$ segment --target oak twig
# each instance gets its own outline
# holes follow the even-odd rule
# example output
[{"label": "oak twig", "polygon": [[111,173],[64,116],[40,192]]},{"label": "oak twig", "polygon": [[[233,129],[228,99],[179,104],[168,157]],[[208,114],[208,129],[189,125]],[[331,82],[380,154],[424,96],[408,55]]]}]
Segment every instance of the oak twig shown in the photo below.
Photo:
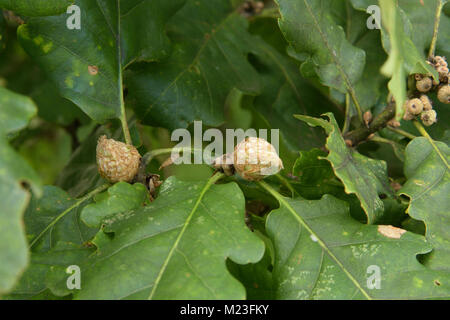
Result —
[{"label": "oak twig", "polygon": [[387,126],[387,124],[390,120],[394,118],[395,114],[395,103],[389,103],[387,107],[377,116],[374,119],[368,126],[363,125],[360,127],[345,134],[344,135],[344,140],[351,142],[351,146],[355,146],[361,142],[366,140],[370,135],[382,129]]}]

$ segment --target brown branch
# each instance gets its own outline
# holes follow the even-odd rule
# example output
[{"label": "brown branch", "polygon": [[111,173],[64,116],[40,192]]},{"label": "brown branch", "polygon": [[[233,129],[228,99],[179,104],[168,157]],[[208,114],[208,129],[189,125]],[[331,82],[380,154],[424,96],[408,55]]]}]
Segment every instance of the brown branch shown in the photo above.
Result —
[{"label": "brown branch", "polygon": [[387,124],[390,120],[394,118],[395,114],[395,103],[391,102],[379,115],[375,117],[371,123],[367,126],[362,126],[345,134],[344,137],[348,145],[355,146],[361,142],[364,141],[371,135],[387,126]]}]

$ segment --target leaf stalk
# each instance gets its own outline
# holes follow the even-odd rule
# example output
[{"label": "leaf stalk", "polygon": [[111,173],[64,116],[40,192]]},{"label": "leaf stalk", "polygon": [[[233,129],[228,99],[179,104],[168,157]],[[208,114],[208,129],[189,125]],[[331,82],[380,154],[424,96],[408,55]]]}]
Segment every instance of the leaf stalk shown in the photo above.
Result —
[{"label": "leaf stalk", "polygon": [[205,194],[210,188],[214,184],[219,180],[225,176],[223,173],[218,172],[210,177],[208,181],[202,190],[195,204],[185,222],[181,230],[176,239],[174,244],[170,250],[168,255],[165,260],[152,287],[148,300],[152,300],[157,289],[161,279],[174,253],[177,248],[179,243],[191,221]]},{"label": "leaf stalk", "polygon": [[429,51],[429,58],[430,58],[434,57],[438,34],[440,21],[440,17],[442,12],[442,9],[444,5],[444,1],[442,0],[438,0],[435,16],[434,27],[433,35]]}]

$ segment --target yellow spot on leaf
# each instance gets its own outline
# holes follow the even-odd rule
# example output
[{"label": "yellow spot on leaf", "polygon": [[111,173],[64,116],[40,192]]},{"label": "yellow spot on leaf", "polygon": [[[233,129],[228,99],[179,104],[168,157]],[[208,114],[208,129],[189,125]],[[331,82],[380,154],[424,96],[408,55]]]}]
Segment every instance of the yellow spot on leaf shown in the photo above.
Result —
[{"label": "yellow spot on leaf", "polygon": [[418,278],[414,278],[413,281],[415,286],[419,288],[421,288],[423,285],[423,280]]},{"label": "yellow spot on leaf", "polygon": [[43,42],[44,41],[43,37],[39,35],[40,36],[35,37],[33,40],[34,43],[38,46],[40,46]]},{"label": "yellow spot on leaf", "polygon": [[73,88],[74,85],[73,80],[72,78],[68,77],[65,79],[65,84],[66,84],[68,88]]},{"label": "yellow spot on leaf", "polygon": [[43,45],[42,44],[42,49],[44,53],[46,53],[50,52],[51,48],[52,50],[53,44],[52,42],[49,42],[47,43]]}]

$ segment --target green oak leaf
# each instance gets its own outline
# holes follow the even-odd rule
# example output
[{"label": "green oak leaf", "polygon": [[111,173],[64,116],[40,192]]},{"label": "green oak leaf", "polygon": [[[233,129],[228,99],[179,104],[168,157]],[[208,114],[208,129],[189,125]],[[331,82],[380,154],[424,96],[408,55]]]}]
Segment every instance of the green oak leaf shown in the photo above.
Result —
[{"label": "green oak leaf", "polygon": [[58,14],[65,12],[68,7],[76,1],[72,0],[0,0],[0,8],[2,8],[13,11],[19,15],[23,15],[31,17],[38,16],[48,16]]},{"label": "green oak leaf", "polygon": [[245,286],[248,300],[274,300],[274,293],[272,285],[271,259],[270,254],[266,251],[260,262],[241,265],[233,263],[228,259],[227,264],[228,268],[235,278],[236,278]]},{"label": "green oak leaf", "polygon": [[450,271],[449,263],[450,261],[450,238],[449,234],[450,222],[450,208],[448,197],[450,190],[450,174],[449,167],[450,151],[447,145],[441,142],[434,142],[439,150],[440,156],[426,138],[419,137],[412,140],[406,147],[406,157],[404,170],[407,181],[399,191],[399,194],[407,195],[410,199],[409,206],[407,212],[412,218],[424,221],[426,228],[426,237],[429,243],[433,245],[434,249],[424,264],[433,269]]},{"label": "green oak leaf", "polygon": [[72,293],[68,288],[66,282],[71,273],[66,272],[67,268],[73,265],[78,265],[87,258],[95,249],[68,242],[68,243],[59,241],[50,250],[42,252],[32,252],[29,266],[12,292],[6,296],[1,298],[12,300],[51,300],[62,299]]},{"label": "green oak leaf", "polygon": [[313,126],[320,126],[325,129],[328,135],[326,146],[329,151],[329,155],[326,158],[331,164],[337,177],[341,180],[345,187],[346,193],[354,193],[359,199],[367,217],[367,223],[371,224],[383,216],[384,206],[378,194],[384,194],[389,196],[393,195],[388,179],[386,163],[380,160],[375,160],[362,155],[355,150],[347,147],[334,117],[332,113],[326,113],[330,121],[301,115],[295,115],[295,117]]},{"label": "green oak leaf", "polygon": [[[255,58],[254,64],[259,72],[263,87],[261,94],[254,98],[253,105],[254,109],[260,113],[266,120],[272,128],[279,128],[283,141],[286,145],[289,151],[297,153],[299,148],[306,149],[313,147],[317,147],[323,144],[324,138],[322,133],[316,129],[304,124],[300,126],[296,125],[296,120],[292,118],[292,114],[297,113],[314,116],[318,116],[329,109],[332,104],[320,91],[310,84],[299,74],[297,65],[294,60],[286,55],[281,53],[265,41],[259,39],[255,39],[252,49]],[[271,24],[266,27],[267,33]],[[264,32],[263,28],[260,32]]]},{"label": "green oak leaf", "polygon": [[247,31],[248,21],[239,15],[228,0],[200,0],[188,2],[173,18],[168,25],[168,32],[173,44],[173,51],[170,57],[160,63],[138,64],[130,68],[126,78],[130,94],[128,101],[133,105],[137,115],[145,124],[164,127],[172,130],[186,127],[194,120],[201,119],[205,125],[218,125],[224,121],[224,102],[234,87],[247,94],[254,95],[260,94],[261,86],[257,72],[247,60],[248,53],[252,50],[253,38]]},{"label": "green oak leaf", "polygon": [[344,186],[335,175],[332,167],[329,161],[324,160],[328,153],[320,149],[312,149],[307,151],[300,151],[300,155],[296,160],[292,170],[293,180],[289,181],[297,194],[304,198],[311,200],[315,200],[319,199],[325,194],[329,194],[334,196],[349,203],[352,216],[359,221],[366,221],[366,215],[362,209],[359,199],[353,194],[346,194]]},{"label": "green oak leaf", "polygon": [[249,224],[253,232],[263,240],[266,246],[266,250],[262,259],[256,263],[250,263],[243,265],[235,263],[228,259],[227,262],[227,266],[233,276],[241,282],[245,286],[247,295],[247,300],[267,300],[274,299],[272,284],[272,267],[274,260],[274,249],[271,239],[267,236],[265,228],[265,218],[250,214],[249,216]]},{"label": "green oak leaf", "polygon": [[147,202],[148,202],[148,191],[144,185],[137,183],[132,185],[125,182],[119,182],[109,188],[106,192],[96,195],[94,199],[95,203],[91,203],[84,208],[81,213],[81,220],[87,225],[91,227],[100,227],[103,220],[114,215],[137,209]]},{"label": "green oak leaf", "polygon": [[[259,37],[254,37],[252,49],[249,60],[259,73],[262,86],[261,94],[255,97],[246,95],[239,91],[238,99],[228,99],[229,103],[232,107],[234,102],[242,110],[251,112],[251,122],[244,125],[234,122],[235,127],[246,129],[251,128],[256,129],[278,129],[280,134],[279,153],[285,168],[291,168],[298,154],[298,149],[317,147],[323,145],[324,135],[320,129],[311,127],[306,124],[298,125],[298,121],[291,117],[292,113],[299,113],[317,116],[328,110],[327,106],[334,106],[332,102],[317,88],[310,84],[299,74],[296,62],[285,53],[286,43],[280,31],[274,32],[274,28],[278,28],[276,20],[269,18],[257,18],[250,26],[250,32]],[[227,111],[236,118],[243,119],[244,117],[232,110]],[[236,97],[232,93],[230,97]],[[227,120],[228,128],[230,124]]]},{"label": "green oak leaf", "polygon": [[325,151],[318,149],[312,149],[308,151],[301,151],[300,156],[296,161],[292,170],[293,175],[297,177],[302,183],[311,185],[319,183],[325,180],[334,178],[334,174],[331,166],[328,161],[321,159],[327,156],[327,153]]},{"label": "green oak leaf", "polygon": [[5,137],[0,135],[0,193],[3,197],[2,206],[2,210],[0,210],[0,258],[2,262],[0,265],[0,295],[10,290],[28,263],[28,250],[23,228],[22,215],[28,203],[30,196],[28,191],[24,189],[23,184],[29,183],[33,189],[38,194],[42,193],[39,178],[29,165],[10,147]]},{"label": "green oak leaf", "polygon": [[356,99],[355,85],[362,75],[365,63],[365,51],[354,46],[347,40],[343,28],[336,23],[333,16],[333,1],[329,0],[277,0],[282,17],[279,21],[280,27],[286,38],[295,52],[295,56],[303,61],[302,69],[314,69],[323,84],[344,93],[348,92]]},{"label": "green oak leaf", "polygon": [[166,24],[177,11],[181,9],[187,0],[156,1],[128,0],[120,0],[121,16],[121,27],[123,47],[125,48],[124,52],[123,61],[124,65],[128,65],[133,62],[138,61],[159,61],[168,56],[171,50],[169,38],[165,34]]},{"label": "green oak leaf", "polygon": [[245,288],[227,272],[225,261],[228,258],[240,264],[256,262],[262,258],[264,251],[264,243],[255,235],[250,232],[244,221],[244,197],[236,183],[213,185],[215,177],[206,182],[183,182],[171,177],[161,186],[159,196],[148,206],[117,217],[97,235],[93,242],[97,245],[97,254],[82,265],[83,287],[74,297],[80,299],[245,299]]},{"label": "green oak leaf", "polygon": [[[275,263],[273,271],[273,291],[276,299],[426,299],[450,297],[450,278],[448,273],[429,270],[417,261],[416,255],[431,252],[432,246],[425,241],[424,237],[390,226],[383,225],[377,226],[362,224],[350,218],[348,204],[327,194],[320,200],[288,199],[272,190],[272,194],[278,199],[281,207],[270,213],[266,223],[267,231],[275,246]],[[379,272],[379,284],[374,279],[375,272]],[[388,231],[394,231],[391,236]]]},{"label": "green oak leaf", "polygon": [[[357,98],[361,106],[362,110],[366,110],[375,105],[380,101],[385,101],[383,86],[385,86],[386,78],[380,73],[380,69],[387,58],[387,56],[381,45],[381,33],[375,29],[368,29],[366,20],[370,17],[366,13],[366,6],[363,12],[350,8],[351,4],[347,4],[346,24],[347,36],[348,40],[355,46],[363,50],[366,54],[366,61],[362,75],[360,79],[355,85],[355,90]],[[351,109],[353,116],[355,108],[353,107]],[[354,106],[354,102],[350,99],[351,105]]]},{"label": "green oak leaf", "polygon": [[[356,195],[346,193],[344,185],[337,178],[329,161],[325,160],[327,153],[319,149],[312,149],[308,151],[301,151],[300,156],[296,161],[292,171],[294,179],[289,181],[293,188],[300,196],[309,200],[318,200],[325,194],[329,194],[348,203],[350,207],[351,216],[358,221],[364,223],[367,219],[360,202]],[[384,215],[377,220],[377,224],[386,224],[399,225],[405,218],[405,214],[406,206],[397,200],[390,198],[382,199],[384,210]]]},{"label": "green oak leaf", "polygon": [[29,185],[38,196],[42,193],[40,179],[30,166],[20,156],[15,150],[10,147],[6,135],[17,131],[25,127],[29,121],[37,112],[35,105],[31,100],[0,87],[0,193],[3,199],[0,214],[0,262],[0,295],[10,291],[29,262],[28,248],[24,232],[22,217],[30,198],[30,194],[24,186]]},{"label": "green oak leaf", "polygon": [[34,103],[30,98],[13,92],[0,86],[0,134],[12,134],[24,128],[28,123],[37,113],[37,109]]},{"label": "green oak leaf", "polygon": [[54,186],[45,186],[42,197],[33,196],[24,215],[25,228],[31,252],[31,261],[20,280],[11,293],[5,298],[12,299],[41,299],[45,296],[53,299],[73,293],[66,287],[66,279],[70,276],[66,272],[67,267],[74,265],[80,265],[95,249],[88,243],[97,233],[98,229],[87,227],[80,219],[81,213],[87,202],[71,198],[64,190]]},{"label": "green oak leaf", "polygon": [[[40,78],[40,83],[33,86],[33,90],[29,94],[38,107],[38,116],[43,119],[54,124],[65,126],[69,126],[75,122],[79,121],[84,124],[90,121],[89,117],[85,113],[69,100],[62,97],[59,94],[58,88],[50,81],[43,81]],[[58,112],[55,112],[55,105],[58,105]]]},{"label": "green oak leaf", "polygon": [[[18,33],[20,42],[27,52],[39,63],[59,89],[62,96],[72,101],[93,119],[99,121],[114,118],[124,117],[123,88],[122,72],[127,65],[137,60],[157,60],[167,55],[169,50],[169,42],[164,33],[165,23],[183,4],[185,0],[167,1],[145,1],[101,0],[97,1],[85,0],[78,0],[74,3],[80,7],[82,13],[81,29],[69,29],[65,24],[69,16],[65,13],[57,16],[33,18],[27,20],[26,24],[19,26]],[[141,24],[142,17],[147,15],[156,19],[148,19],[149,23]]]},{"label": "green oak leaf", "polygon": [[[345,193],[343,184],[336,178],[331,165],[328,161],[324,159],[327,155],[327,152],[316,148],[306,151],[300,151],[300,155],[296,160],[292,170],[292,174],[294,178],[290,183],[299,195],[307,199],[320,199],[323,194],[331,194],[337,197],[342,196],[349,198],[351,198]],[[357,211],[361,211],[361,207],[359,202],[356,198],[356,203]]]},{"label": "green oak leaf", "polygon": [[16,30],[10,27],[7,35],[9,40],[7,48],[1,53],[0,62],[0,73],[2,78],[0,83],[6,83],[6,87],[18,93],[29,96],[35,103],[38,108],[38,117],[51,123],[66,126],[74,125],[77,120],[84,124],[91,120],[83,111],[70,101],[60,96],[57,86],[48,80],[41,68],[35,63],[30,58],[23,50],[14,39]]},{"label": "green oak leaf", "polygon": [[[71,198],[67,192],[55,186],[45,186],[43,196],[39,198],[33,197],[24,215],[25,225],[28,239],[33,250],[41,252],[47,251],[54,247],[58,242],[81,244],[91,239],[96,234],[96,229],[92,229],[80,222],[81,204],[75,199]],[[65,215],[48,229],[44,230],[63,213]]]}]

